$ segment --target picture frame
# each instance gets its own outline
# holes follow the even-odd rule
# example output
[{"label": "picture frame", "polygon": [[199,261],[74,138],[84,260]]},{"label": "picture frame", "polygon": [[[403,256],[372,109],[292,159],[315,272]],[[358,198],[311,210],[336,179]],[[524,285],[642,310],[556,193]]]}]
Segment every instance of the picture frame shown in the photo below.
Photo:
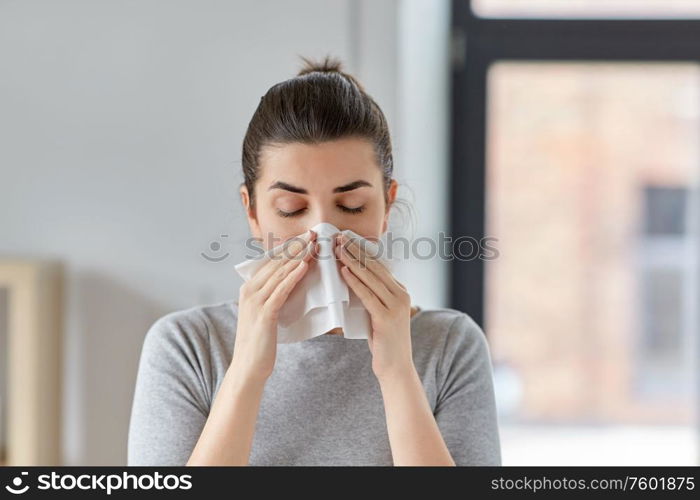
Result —
[{"label": "picture frame", "polygon": [[7,466],[52,466],[61,465],[61,425],[63,334],[63,309],[62,298],[63,275],[61,263],[55,261],[38,259],[0,258],[0,287],[3,291],[3,302],[0,332],[6,337],[0,345],[4,348],[0,355],[0,368],[5,387],[2,392],[3,417],[0,423],[3,427],[4,451],[0,460]]}]

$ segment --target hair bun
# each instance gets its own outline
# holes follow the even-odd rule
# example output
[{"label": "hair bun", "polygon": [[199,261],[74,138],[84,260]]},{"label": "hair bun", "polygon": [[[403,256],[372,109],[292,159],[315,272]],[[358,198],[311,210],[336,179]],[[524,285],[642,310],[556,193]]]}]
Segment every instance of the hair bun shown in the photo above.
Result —
[{"label": "hair bun", "polygon": [[304,63],[304,65],[297,75],[299,77],[312,73],[325,73],[327,74],[334,73],[341,76],[346,80],[357,87],[361,92],[365,92],[364,86],[353,76],[343,71],[343,64],[340,59],[327,55],[323,61],[318,62],[302,56],[300,56]]},{"label": "hair bun", "polygon": [[297,76],[301,76],[313,72],[324,72],[329,73],[334,72],[339,73],[343,73],[342,62],[338,59],[327,55],[323,61],[318,62],[302,56],[300,56],[304,63],[302,69],[298,72]]}]

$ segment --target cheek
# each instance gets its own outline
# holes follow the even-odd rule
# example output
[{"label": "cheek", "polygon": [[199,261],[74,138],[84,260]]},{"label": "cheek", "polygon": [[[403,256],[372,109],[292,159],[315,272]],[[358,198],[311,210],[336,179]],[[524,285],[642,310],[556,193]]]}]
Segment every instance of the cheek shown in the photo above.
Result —
[{"label": "cheek", "polygon": [[383,231],[383,217],[379,214],[362,214],[362,216],[356,216],[356,219],[351,222],[354,222],[350,224],[344,229],[349,229],[365,238],[372,240],[379,240]]},{"label": "cheek", "polygon": [[293,220],[287,221],[279,217],[272,215],[266,220],[261,219],[260,222],[261,237],[263,238],[262,244],[265,249],[270,249],[283,243],[290,238],[300,235],[308,229],[298,222]]}]

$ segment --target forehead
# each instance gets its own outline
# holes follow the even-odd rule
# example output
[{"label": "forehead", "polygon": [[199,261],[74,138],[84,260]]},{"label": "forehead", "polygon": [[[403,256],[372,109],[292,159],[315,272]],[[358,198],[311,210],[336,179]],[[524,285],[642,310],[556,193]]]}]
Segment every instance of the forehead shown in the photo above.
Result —
[{"label": "forehead", "polygon": [[372,143],[368,140],[359,138],[345,138],[341,139],[314,144],[293,143],[280,145],[267,146],[261,150],[260,163],[260,179],[264,181],[286,180],[288,181],[305,179],[309,181],[334,183],[348,179],[353,180],[357,178],[374,179],[381,175]]}]

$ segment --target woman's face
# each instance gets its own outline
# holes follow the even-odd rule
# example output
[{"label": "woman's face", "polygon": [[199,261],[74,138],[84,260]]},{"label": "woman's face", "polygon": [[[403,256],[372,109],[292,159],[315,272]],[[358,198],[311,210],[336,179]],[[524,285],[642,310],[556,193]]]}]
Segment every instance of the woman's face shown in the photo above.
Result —
[{"label": "woman's face", "polygon": [[261,239],[263,247],[267,249],[274,247],[322,222],[332,223],[340,230],[349,229],[366,238],[377,239],[387,228],[389,209],[396,197],[397,183],[392,180],[388,195],[388,205],[385,201],[381,170],[377,164],[372,143],[366,139],[354,138],[344,138],[313,145],[296,143],[263,148],[260,158],[260,175],[255,187],[256,205],[255,211],[251,210],[246,186],[241,186],[241,195],[253,237]]}]

